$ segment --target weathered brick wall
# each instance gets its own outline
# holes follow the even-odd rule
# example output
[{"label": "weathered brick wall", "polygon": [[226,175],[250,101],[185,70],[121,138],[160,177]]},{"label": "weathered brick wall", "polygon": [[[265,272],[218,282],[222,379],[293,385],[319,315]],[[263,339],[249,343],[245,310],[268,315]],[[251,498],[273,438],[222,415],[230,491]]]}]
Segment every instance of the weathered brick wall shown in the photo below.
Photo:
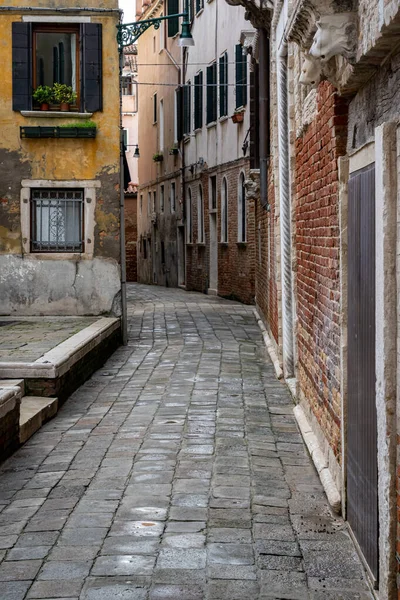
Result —
[{"label": "weathered brick wall", "polygon": [[[218,283],[218,294],[248,304],[254,303],[255,287],[255,253],[256,249],[255,230],[255,210],[254,201],[247,199],[247,243],[238,243],[238,190],[240,173],[244,172],[247,178],[249,165],[247,158],[226,165],[222,165],[216,171],[208,171],[193,179],[186,187],[192,191],[192,212],[193,244],[187,244],[186,263],[186,286],[188,290],[207,292],[209,285],[210,244],[209,185],[210,176],[217,175],[217,197]],[[224,176],[227,180],[228,200],[228,243],[221,243],[221,191],[222,183]],[[198,244],[198,192],[200,183],[203,187],[205,244]]]},{"label": "weathered brick wall", "polygon": [[301,392],[309,403],[336,457],[340,460],[340,408],[341,402],[340,379],[340,327],[339,322],[340,300],[339,273],[338,169],[337,158],[345,153],[347,122],[347,103],[337,95],[332,85],[324,81],[318,88],[317,116],[301,137],[296,140],[295,200],[297,276],[298,358],[298,378]]},{"label": "weathered brick wall", "polygon": [[134,197],[125,197],[125,229],[126,267],[126,276],[128,282],[137,282],[137,196]]},{"label": "weathered brick wall", "polygon": [[272,168],[269,173],[268,198],[270,208],[269,212],[261,206],[260,202],[256,202],[256,280],[255,284],[256,292],[256,302],[262,319],[278,344],[278,302],[276,280],[276,262],[275,233],[276,225],[275,202],[275,191],[273,179]]}]

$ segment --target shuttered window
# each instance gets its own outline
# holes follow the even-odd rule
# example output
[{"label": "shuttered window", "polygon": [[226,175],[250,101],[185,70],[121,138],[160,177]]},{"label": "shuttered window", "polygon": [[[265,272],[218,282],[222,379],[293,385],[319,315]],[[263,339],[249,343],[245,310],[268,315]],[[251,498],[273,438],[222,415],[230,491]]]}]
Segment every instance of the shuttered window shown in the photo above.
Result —
[{"label": "shuttered window", "polygon": [[[13,110],[18,111],[32,109],[32,95],[34,87],[43,84],[52,86],[54,82],[72,84],[79,97],[77,110],[92,112],[102,111],[102,25],[95,23],[83,23],[76,30],[76,35],[71,33],[73,26],[66,26],[64,37],[62,28],[58,28],[56,34],[52,26],[45,23],[35,24],[17,22],[12,24],[12,70],[13,92]],[[46,46],[46,31],[49,36],[59,35],[60,39],[53,49],[52,57],[53,69],[51,73],[51,81],[45,80],[45,65],[38,60],[33,61],[33,40],[37,33],[40,37],[39,41],[42,46]],[[76,55],[70,47],[68,54],[66,46],[71,42],[72,34],[74,38],[72,46],[78,46]],[[76,73],[80,73],[80,81],[77,77]],[[34,63],[36,72],[31,69]],[[78,61],[75,65],[71,64],[74,60]],[[35,46],[38,42],[35,37]],[[68,56],[70,65],[68,66]]]},{"label": "shuttered window", "polygon": [[243,54],[243,48],[239,43],[235,48],[235,101],[236,99],[235,106],[237,108],[247,105],[247,56]]},{"label": "shuttered window", "polygon": [[226,52],[219,58],[219,113],[220,117],[228,115],[228,56]]},{"label": "shuttered window", "polygon": [[183,121],[183,134],[186,135],[190,133],[191,129],[191,84],[189,80],[183,88],[183,105],[184,110]]},{"label": "shuttered window", "polygon": [[204,0],[196,0],[196,13],[197,13],[202,9],[204,8]]},{"label": "shuttered window", "polygon": [[202,128],[203,124],[203,72],[199,72],[194,78],[195,87],[194,92],[194,128],[198,129]]},{"label": "shuttered window", "polygon": [[183,134],[182,108],[183,108],[183,87],[178,87],[175,91],[175,129],[174,133],[175,141],[178,142],[182,140]]},{"label": "shuttered window", "polygon": [[[177,17],[172,19],[168,19],[168,37],[172,37],[178,33],[179,29],[179,18]],[[167,14],[170,15],[179,14],[179,0],[168,0],[167,5]]]},{"label": "shuttered window", "polygon": [[211,123],[217,120],[217,64],[213,63],[211,66],[207,67],[207,124]]}]

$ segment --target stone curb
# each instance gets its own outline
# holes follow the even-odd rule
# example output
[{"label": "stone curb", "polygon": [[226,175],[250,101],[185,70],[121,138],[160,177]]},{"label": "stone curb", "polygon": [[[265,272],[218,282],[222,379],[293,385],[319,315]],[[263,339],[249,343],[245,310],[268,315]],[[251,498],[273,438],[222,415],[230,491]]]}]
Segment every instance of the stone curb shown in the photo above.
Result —
[{"label": "stone curb", "polygon": [[269,335],[263,322],[261,319],[257,310],[253,309],[254,314],[256,318],[258,324],[261,330],[265,344],[276,373],[277,379],[283,379],[283,372],[280,366],[278,357],[275,349]]}]

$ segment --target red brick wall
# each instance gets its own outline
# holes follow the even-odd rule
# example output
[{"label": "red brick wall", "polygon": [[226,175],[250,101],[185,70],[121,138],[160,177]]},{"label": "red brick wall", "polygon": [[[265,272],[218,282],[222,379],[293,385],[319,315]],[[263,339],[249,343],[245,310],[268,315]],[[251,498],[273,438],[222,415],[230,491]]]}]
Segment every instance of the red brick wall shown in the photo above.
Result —
[{"label": "red brick wall", "polygon": [[[192,216],[193,244],[186,244],[186,286],[188,290],[207,292],[209,286],[210,236],[209,213],[209,176],[217,175],[217,209],[218,269],[218,295],[233,299],[250,304],[254,302],[255,286],[255,210],[253,200],[247,200],[247,242],[243,244],[238,244],[238,191],[239,179],[241,171],[248,173],[248,160],[242,160],[222,166],[216,171],[209,171],[187,184],[187,190],[190,186],[192,193]],[[228,198],[228,244],[221,244],[221,189],[223,177],[227,178]],[[197,206],[199,183],[203,189],[205,236],[205,244],[198,244],[198,219]]]},{"label": "red brick wall", "polygon": [[268,195],[268,201],[271,209],[268,211],[262,207],[259,201],[256,205],[256,290],[256,301],[261,317],[269,329],[275,340],[278,344],[278,305],[276,279],[276,266],[275,229],[276,225],[275,208],[275,192],[272,173],[272,168],[270,168],[269,176]]},{"label": "red brick wall", "polygon": [[126,238],[125,242],[126,254],[126,260],[127,282],[137,282],[137,197],[129,197],[129,196],[125,198],[125,234]]},{"label": "red brick wall", "polygon": [[300,388],[311,407],[336,456],[340,459],[340,407],[341,401],[340,378],[340,339],[339,236],[338,199],[338,157],[345,153],[347,114],[347,106],[344,100],[339,98],[330,82],[322,82],[318,89],[317,117],[302,136],[296,140],[295,153],[295,187],[296,191],[295,206],[296,230],[295,238],[297,262],[298,374]]}]

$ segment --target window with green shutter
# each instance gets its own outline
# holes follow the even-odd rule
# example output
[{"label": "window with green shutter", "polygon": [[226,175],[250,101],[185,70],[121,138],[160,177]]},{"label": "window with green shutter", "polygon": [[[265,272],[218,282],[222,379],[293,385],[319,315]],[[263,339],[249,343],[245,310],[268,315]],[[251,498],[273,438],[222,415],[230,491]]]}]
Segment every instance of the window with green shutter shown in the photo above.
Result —
[{"label": "window with green shutter", "polygon": [[219,113],[220,117],[228,115],[228,56],[226,52],[219,58]]},{"label": "window with green shutter", "polygon": [[202,128],[203,124],[203,72],[199,72],[194,78],[195,89],[194,90],[194,128],[198,129]]},{"label": "window with green shutter", "polygon": [[242,45],[238,44],[235,48],[235,80],[236,92],[235,96],[236,102],[235,101],[236,108],[247,105],[247,55],[243,53],[243,49]]},{"label": "window with green shutter", "polygon": [[196,13],[197,13],[202,9],[204,8],[204,0],[196,0]]},{"label": "window with green shutter", "polygon": [[207,124],[211,123],[217,120],[217,64],[213,63],[211,66],[207,67]]},{"label": "window with green shutter", "polygon": [[[168,19],[168,37],[172,37],[176,35],[179,31],[179,18],[177,17],[172,19]],[[179,0],[167,0],[167,14],[170,15],[179,14]]]},{"label": "window with green shutter", "polygon": [[191,130],[191,84],[189,80],[185,86],[184,84],[183,91],[183,101],[184,107],[183,105],[184,110],[183,119],[183,134],[188,135]]}]

